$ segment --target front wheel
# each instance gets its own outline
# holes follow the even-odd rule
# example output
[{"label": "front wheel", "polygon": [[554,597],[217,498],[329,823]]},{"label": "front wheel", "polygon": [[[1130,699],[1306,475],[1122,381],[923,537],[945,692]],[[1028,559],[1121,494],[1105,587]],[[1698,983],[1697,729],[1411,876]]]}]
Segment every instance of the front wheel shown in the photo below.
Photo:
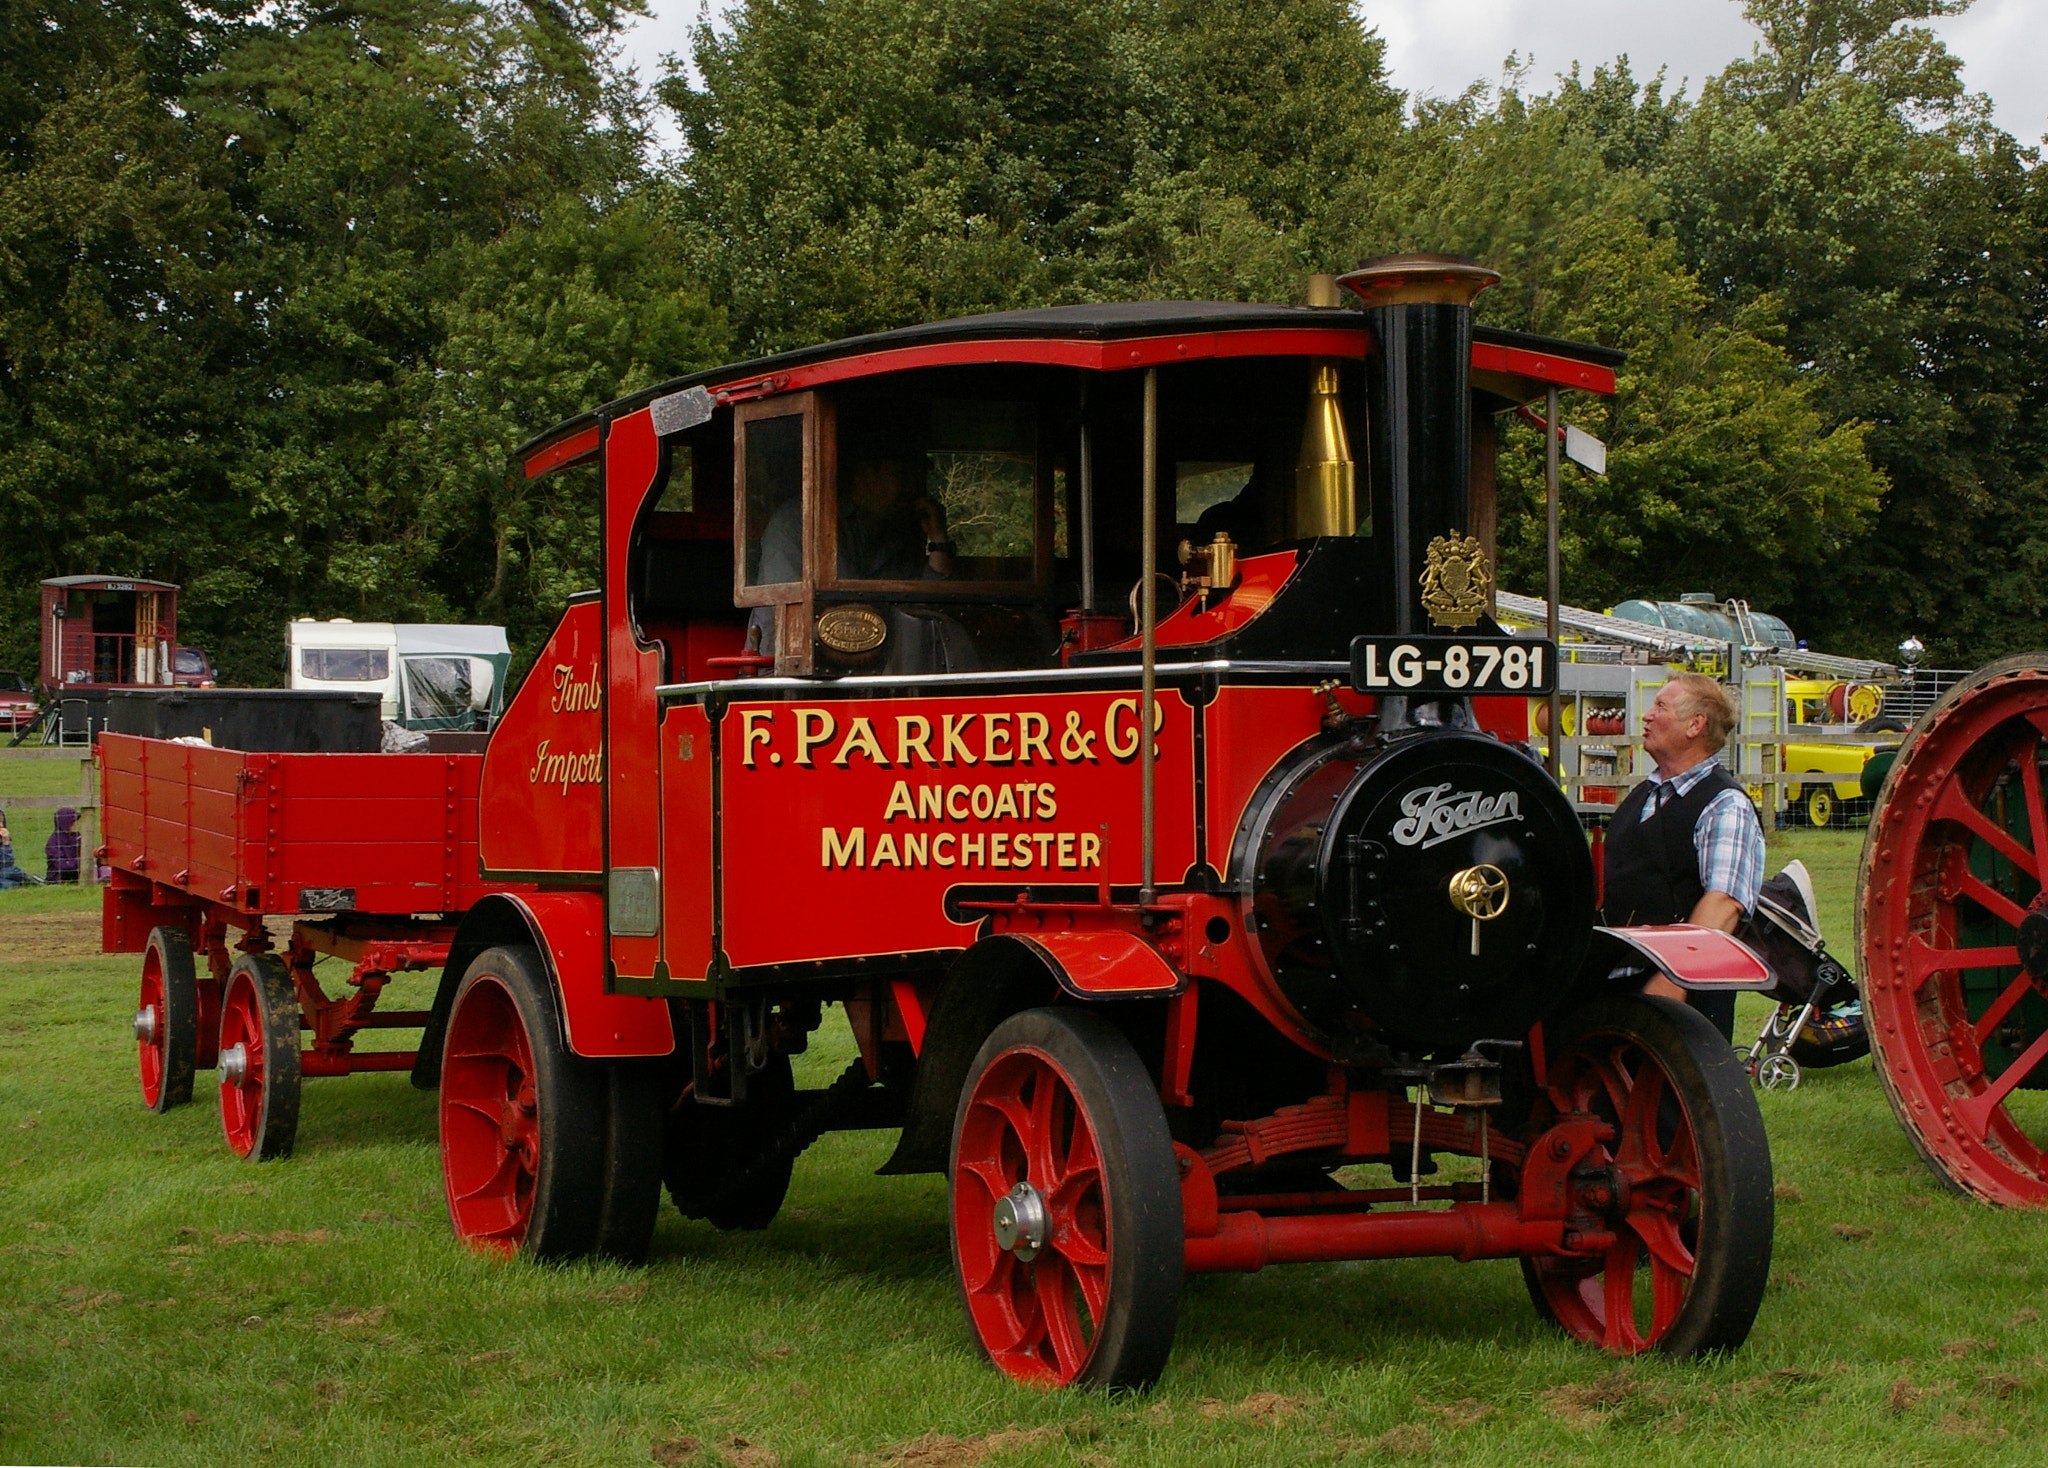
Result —
[{"label": "front wheel", "polygon": [[1762,1120],[1742,1064],[1711,1024],[1686,1005],[1653,996],[1623,995],[1598,1000],[1564,1019],[1555,1029],[1537,1121],[1546,1124],[1570,1115],[1594,1115],[1615,1133],[1586,1163],[1613,1177],[1612,1245],[1593,1258],[1548,1257],[1524,1260],[1524,1276],[1537,1311],[1572,1337],[1625,1356],[1654,1349],[1678,1358],[1739,1347],[1751,1328],[1768,1277],[1774,1214],[1771,1160]]},{"label": "front wheel", "polygon": [[1805,795],[1804,810],[1810,825],[1817,829],[1826,829],[1834,822],[1836,815],[1836,801],[1831,787],[1823,785],[1812,787]]},{"label": "front wheel", "polygon": [[1016,1014],[994,1030],[971,1066],[953,1129],[950,1206],[957,1277],[971,1330],[987,1359],[1016,1380],[1047,1386],[1143,1387],[1157,1379],[1171,1350],[1183,1280],[1184,1225],[1174,1152],[1157,1092],[1128,1040],[1103,1017],[1084,1011],[1050,1007]]},{"label": "front wheel", "polygon": [[525,945],[490,948],[471,962],[452,1005],[444,1045],[439,1111],[444,1186],[451,1222],[458,1237],[482,1250],[552,1259],[579,1257],[599,1248],[605,1230],[607,1094],[605,1073],[567,1050],[551,987],[537,949]]}]

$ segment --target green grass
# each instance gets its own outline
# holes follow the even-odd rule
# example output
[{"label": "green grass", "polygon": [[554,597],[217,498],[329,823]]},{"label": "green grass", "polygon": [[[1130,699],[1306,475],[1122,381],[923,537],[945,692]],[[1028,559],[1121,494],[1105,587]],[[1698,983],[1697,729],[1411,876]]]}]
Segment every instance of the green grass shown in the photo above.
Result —
[{"label": "green grass", "polygon": [[[125,1034],[137,964],[131,956],[37,965],[4,962],[15,893],[0,911],[0,1461],[11,1463],[652,1463],[779,1463],[1222,1464],[1426,1462],[1432,1464],[2022,1464],[2038,1462],[2048,1419],[2048,1327],[2032,1316],[2048,1286],[2048,1238],[2039,1215],[1998,1212],[1948,1196],[1919,1165],[1864,1065],[1814,1074],[1798,1092],[1764,1097],[1782,1191],[1772,1285],[1748,1348],[1721,1362],[1617,1364],[1537,1326],[1513,1264],[1418,1261],[1285,1268],[1189,1281],[1175,1354],[1159,1389],[1134,1399],[1024,1391],[979,1364],[967,1340],[948,1267],[940,1179],[872,1177],[889,1144],[882,1133],[829,1137],[804,1158],[783,1217],[759,1235],[725,1235],[667,1214],[647,1269],[511,1265],[468,1254],[448,1236],[439,1196],[433,1101],[394,1076],[311,1082],[296,1156],[281,1164],[243,1165],[224,1150],[211,1097],[163,1118],[141,1109]],[[1826,929],[1846,955],[1857,834],[1797,831],[1773,840],[1774,860],[1803,855],[1820,883]],[[812,1085],[845,1063],[837,1035],[804,1061]],[[39,909],[90,909],[90,893],[28,893]]]}]

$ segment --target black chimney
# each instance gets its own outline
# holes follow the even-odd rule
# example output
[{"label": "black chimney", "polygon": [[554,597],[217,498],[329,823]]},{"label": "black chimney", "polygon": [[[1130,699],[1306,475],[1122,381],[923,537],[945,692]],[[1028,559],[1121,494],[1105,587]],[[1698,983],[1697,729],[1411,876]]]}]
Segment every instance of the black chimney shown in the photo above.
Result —
[{"label": "black chimney", "polygon": [[1425,608],[1424,591],[1431,542],[1443,536],[1451,545],[1447,558],[1440,553],[1437,579],[1463,583],[1473,572],[1473,550],[1458,548],[1469,536],[1471,302],[1500,278],[1499,273],[1460,256],[1412,254],[1375,259],[1338,279],[1361,298],[1375,345],[1369,436],[1372,485],[1387,485],[1387,536],[1382,542],[1392,631],[1405,636],[1470,625],[1471,618],[1447,607],[1441,590]]}]

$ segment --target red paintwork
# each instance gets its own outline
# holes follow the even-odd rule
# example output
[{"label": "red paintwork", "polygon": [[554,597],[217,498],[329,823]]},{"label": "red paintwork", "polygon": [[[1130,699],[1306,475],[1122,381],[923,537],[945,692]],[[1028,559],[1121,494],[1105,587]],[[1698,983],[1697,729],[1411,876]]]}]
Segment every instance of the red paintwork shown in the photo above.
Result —
[{"label": "red paintwork", "polygon": [[595,425],[548,444],[528,456],[524,464],[525,476],[529,479],[538,478],[554,470],[594,457],[601,446],[601,430]]},{"label": "red paintwork", "polygon": [[[54,692],[80,693],[119,687],[170,686],[174,678],[170,663],[177,640],[177,585],[136,578],[100,577],[87,583],[64,586],[45,583],[40,587],[41,684]],[[154,595],[156,599],[155,676],[146,681],[76,677],[72,675],[97,671],[96,644],[103,651],[112,651],[111,644],[124,644],[124,655],[132,658],[137,635],[133,611],[120,626],[110,622],[106,630],[100,630],[89,599],[81,609],[85,615],[57,616],[75,594],[87,598],[100,591]]]},{"label": "red paintwork", "polygon": [[[605,870],[659,867],[661,860],[661,788],[657,769],[658,715],[655,692],[663,677],[660,646],[640,640],[627,615],[629,551],[634,524],[659,470],[660,448],[647,409],[610,424],[605,449],[603,537],[605,546],[603,594],[607,631],[604,647]],[[656,978],[660,938],[616,935],[609,937],[608,966],[622,979]]]},{"label": "red paintwork", "polygon": [[677,705],[664,710],[662,722],[663,814],[662,883],[663,921],[662,958],[672,979],[706,979],[714,957],[712,892],[715,878],[712,834],[714,753],[710,724],[701,705]]},{"label": "red paintwork", "polygon": [[594,599],[571,604],[502,717],[484,756],[478,852],[487,872],[586,877],[594,884],[603,867],[602,824],[603,739],[602,608]]},{"label": "red paintwork", "polygon": [[606,992],[603,905],[597,894],[578,892],[508,894],[506,898],[523,912],[556,983],[570,1048],[577,1054],[592,1057],[659,1056],[674,1050],[674,1035],[665,1001]]},{"label": "red paintwork", "polygon": [[1599,928],[1628,944],[1682,988],[1756,990],[1772,988],[1776,981],[1770,969],[1751,949],[1730,934],[1715,929],[1686,924]]},{"label": "red paintwork", "polygon": [[1537,383],[1610,395],[1616,392],[1616,377],[1612,369],[1554,354],[1539,353],[1516,347],[1474,342],[1471,365],[1475,371],[1492,371],[1530,380]]},{"label": "red paintwork", "polygon": [[[1033,691],[994,696],[977,691],[963,696],[732,702],[720,723],[723,903],[725,953],[735,966],[812,962],[861,955],[925,953],[965,948],[973,925],[946,917],[944,899],[957,886],[1003,890],[1048,881],[1095,885],[1106,868],[1115,885],[1137,885],[1141,872],[1135,693]],[[1196,859],[1191,708],[1177,693],[1161,690],[1157,775],[1158,874],[1162,884],[1178,885]],[[792,922],[789,900],[793,890],[804,892],[805,919]],[[662,748],[664,772],[678,771],[678,750],[671,742]]]},{"label": "red paintwork", "polygon": [[144,921],[125,922],[122,909],[217,904],[247,919],[260,913],[299,913],[306,888],[354,888],[356,912],[392,914],[460,912],[505,884],[484,882],[477,874],[477,793],[483,758],[472,754],[426,755],[245,753],[108,733],[98,740],[106,863],[151,885],[117,883],[107,890],[109,951],[140,951],[148,938]]},{"label": "red paintwork", "polygon": [[[1198,596],[1191,596],[1157,624],[1155,639],[1156,647],[1196,646],[1213,642],[1238,631],[1265,610],[1297,567],[1300,555],[1292,550],[1247,558],[1239,563],[1240,580],[1228,595],[1204,609]],[[1135,636],[1105,646],[1127,650],[1140,648],[1142,638]]]},{"label": "red paintwork", "polygon": [[1162,996],[1177,991],[1186,980],[1152,946],[1134,933],[1112,928],[1082,926],[1078,913],[1047,914],[1055,925],[1064,917],[1071,927],[1050,926],[1033,933],[1021,933],[998,924],[996,931],[1009,931],[1022,942],[1039,950],[1062,977],[1062,986],[1081,996],[1117,997]]}]

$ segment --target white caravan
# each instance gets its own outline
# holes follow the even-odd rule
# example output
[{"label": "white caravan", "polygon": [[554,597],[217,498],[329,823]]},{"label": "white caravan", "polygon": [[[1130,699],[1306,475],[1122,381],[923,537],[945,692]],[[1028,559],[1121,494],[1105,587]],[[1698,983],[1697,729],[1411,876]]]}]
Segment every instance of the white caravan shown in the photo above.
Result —
[{"label": "white caravan", "polygon": [[439,624],[400,624],[304,618],[288,623],[290,686],[295,689],[381,693],[383,718],[414,730],[489,728],[504,709],[510,652],[503,626]]}]

